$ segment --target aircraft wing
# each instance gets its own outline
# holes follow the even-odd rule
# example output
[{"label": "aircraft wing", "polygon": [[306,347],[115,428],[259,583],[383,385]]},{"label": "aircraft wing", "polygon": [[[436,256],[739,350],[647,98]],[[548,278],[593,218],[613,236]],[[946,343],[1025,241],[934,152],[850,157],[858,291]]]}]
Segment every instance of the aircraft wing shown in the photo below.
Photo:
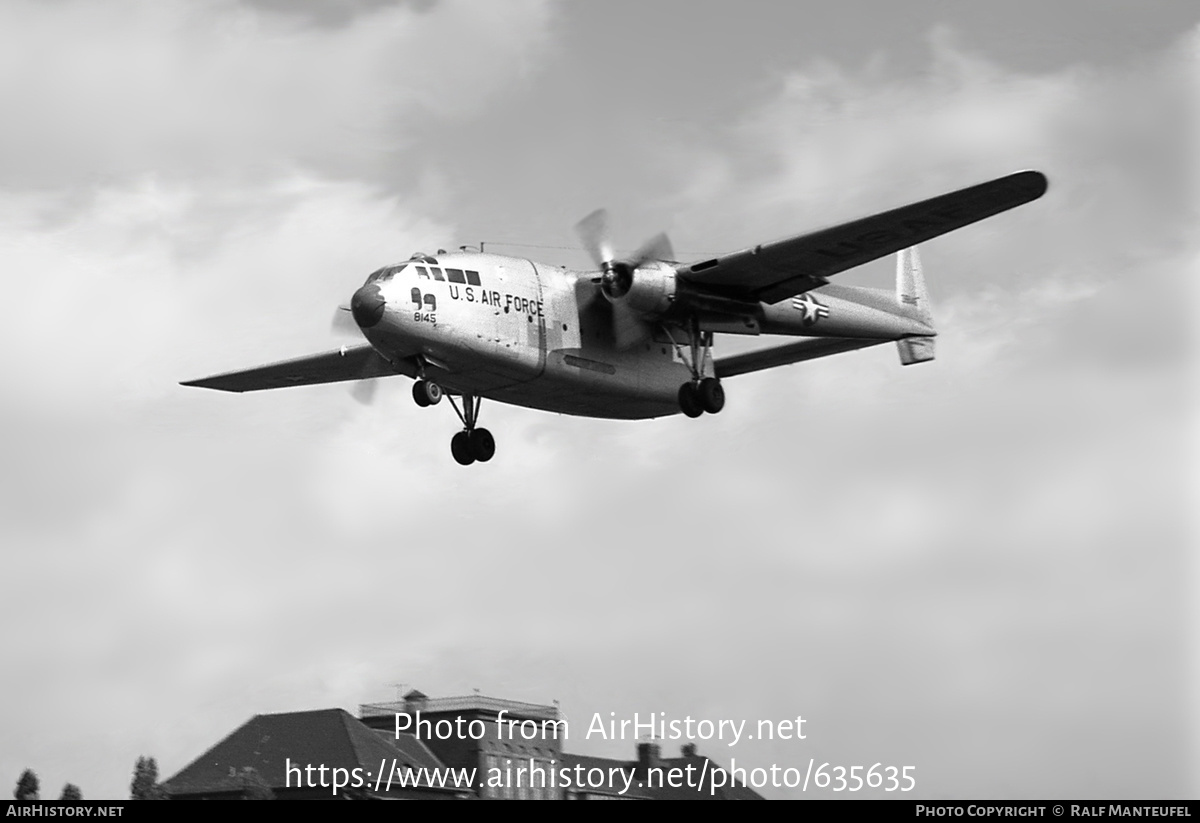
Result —
[{"label": "aircraft wing", "polygon": [[359,345],[234,372],[227,373],[181,383],[181,385],[215,389],[223,391],[240,392],[355,380],[399,374],[416,375],[416,366],[409,371],[403,362],[396,368],[368,345]]},{"label": "aircraft wing", "polygon": [[833,227],[744,250],[677,269],[681,279],[731,297],[773,303],[824,284],[828,277],[1039,198],[1047,189],[1047,178],[1038,171],[1023,171],[1008,176]]},{"label": "aircraft wing", "polygon": [[868,347],[893,341],[885,339],[861,338],[819,337],[807,339],[784,345],[717,359],[714,364],[715,375],[719,378],[729,377]]}]

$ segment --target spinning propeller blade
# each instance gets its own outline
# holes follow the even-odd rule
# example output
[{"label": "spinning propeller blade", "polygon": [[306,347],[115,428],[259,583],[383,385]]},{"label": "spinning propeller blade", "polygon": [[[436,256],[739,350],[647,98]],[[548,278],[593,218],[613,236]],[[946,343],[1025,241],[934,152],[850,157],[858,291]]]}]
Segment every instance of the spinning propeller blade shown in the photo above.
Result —
[{"label": "spinning propeller blade", "polygon": [[348,307],[338,307],[333,316],[331,323],[331,330],[335,335],[361,337],[361,331],[354,319]]},{"label": "spinning propeller blade", "polygon": [[[630,258],[617,260],[610,234],[607,211],[599,208],[579,222],[575,228],[583,246],[601,272],[600,285],[611,306],[612,314],[611,318],[613,338],[618,349],[626,349],[649,337],[653,327],[635,311],[619,301],[631,288],[636,269],[648,262],[673,259],[674,253],[670,242],[665,233],[661,233],[642,244]],[[586,307],[594,297],[594,291],[584,291],[584,287],[592,284],[582,280],[577,282],[576,287],[580,308]]]},{"label": "spinning propeller blade", "polygon": [[[362,332],[348,307],[340,306],[334,312],[331,324],[331,331],[334,335],[343,337],[350,336],[361,338]],[[374,399],[378,380],[368,377],[363,377],[353,384],[350,390],[352,397],[362,405],[371,405]]]},{"label": "spinning propeller blade", "polygon": [[649,261],[669,261],[674,259],[674,252],[669,239],[665,233],[660,233],[644,243],[635,253],[629,264],[632,268],[636,268]]},{"label": "spinning propeller blade", "polygon": [[615,344],[618,350],[625,350],[643,341],[651,336],[653,329],[651,325],[640,317],[637,313],[624,304],[613,304],[613,333]]},{"label": "spinning propeller blade", "polygon": [[596,266],[602,270],[613,261],[614,253],[609,230],[607,211],[603,209],[598,209],[587,216],[576,225],[576,231],[584,247],[588,252]]},{"label": "spinning propeller blade", "polygon": [[371,405],[374,401],[377,385],[377,380],[369,378],[357,381],[353,386],[351,390],[351,394],[356,401],[363,405]]}]

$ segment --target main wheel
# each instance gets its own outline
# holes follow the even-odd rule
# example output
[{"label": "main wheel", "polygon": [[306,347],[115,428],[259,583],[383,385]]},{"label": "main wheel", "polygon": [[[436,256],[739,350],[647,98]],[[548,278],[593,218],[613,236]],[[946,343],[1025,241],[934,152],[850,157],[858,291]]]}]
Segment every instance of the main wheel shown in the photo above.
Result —
[{"label": "main wheel", "polygon": [[443,396],[443,392],[440,386],[432,381],[418,380],[413,386],[413,398],[417,405],[421,407],[426,407],[437,404]]},{"label": "main wheel", "polygon": [[471,451],[475,459],[480,462],[487,462],[494,456],[496,448],[494,439],[492,435],[487,429],[478,428],[469,433],[469,440]]},{"label": "main wheel", "polygon": [[704,410],[697,387],[691,383],[685,383],[680,387],[678,395],[678,400],[680,407],[684,414],[690,418],[696,418],[703,414]]},{"label": "main wheel", "polygon": [[469,433],[464,430],[454,435],[451,441],[451,451],[454,458],[461,465],[469,465],[475,462],[476,458],[471,445],[471,441]]},{"label": "main wheel", "polygon": [[720,382],[715,378],[710,377],[702,380],[699,385],[698,392],[700,403],[705,412],[715,414],[721,411],[725,404],[725,392]]}]

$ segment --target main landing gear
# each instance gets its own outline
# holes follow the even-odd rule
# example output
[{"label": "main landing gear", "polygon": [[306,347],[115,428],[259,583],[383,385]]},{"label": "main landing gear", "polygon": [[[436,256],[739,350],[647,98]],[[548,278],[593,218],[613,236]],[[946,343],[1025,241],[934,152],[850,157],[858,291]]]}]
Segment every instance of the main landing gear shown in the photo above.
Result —
[{"label": "main landing gear", "polygon": [[425,407],[437,404],[443,396],[447,396],[456,413],[464,426],[464,430],[454,435],[451,441],[451,451],[454,458],[460,465],[469,465],[475,462],[487,462],[494,456],[496,447],[492,434],[486,429],[476,427],[482,399],[474,395],[462,395],[462,406],[461,410],[453,395],[445,395],[441,387],[434,382],[421,379],[413,385],[413,397],[418,406]]},{"label": "main landing gear", "polygon": [[724,408],[725,402],[725,393],[720,381],[715,378],[710,377],[694,382],[685,383],[681,386],[678,395],[678,401],[681,409],[685,415],[691,418],[696,418],[705,412],[716,414]]},{"label": "main landing gear", "polygon": [[679,407],[688,418],[696,418],[707,412],[715,415],[725,407],[725,392],[719,380],[714,377],[702,377],[711,354],[712,332],[700,332],[698,321],[693,317],[690,332],[690,355],[672,338],[677,352],[691,372],[691,380],[680,387],[678,394]]}]

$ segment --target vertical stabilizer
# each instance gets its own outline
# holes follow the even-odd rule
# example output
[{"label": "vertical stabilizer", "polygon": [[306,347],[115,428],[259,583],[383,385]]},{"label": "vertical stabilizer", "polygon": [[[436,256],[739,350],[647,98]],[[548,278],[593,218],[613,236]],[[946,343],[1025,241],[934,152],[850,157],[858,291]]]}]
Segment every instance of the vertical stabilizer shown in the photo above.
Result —
[{"label": "vertical stabilizer", "polygon": [[[896,298],[898,303],[912,312],[915,319],[932,328],[933,324],[922,268],[916,246],[898,252],[897,259],[896,282]],[[896,341],[901,363],[907,365],[934,360],[934,336],[915,336]]]}]

